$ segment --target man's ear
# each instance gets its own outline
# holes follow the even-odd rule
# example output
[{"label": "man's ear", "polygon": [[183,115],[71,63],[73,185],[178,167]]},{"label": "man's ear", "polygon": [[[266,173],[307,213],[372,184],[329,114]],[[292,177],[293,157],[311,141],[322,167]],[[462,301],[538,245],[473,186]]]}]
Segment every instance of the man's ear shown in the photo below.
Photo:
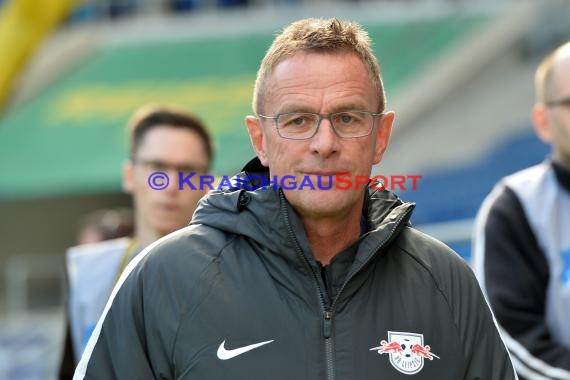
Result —
[{"label": "man's ear", "polygon": [[377,164],[381,161],[384,154],[387,148],[390,138],[392,131],[395,114],[393,111],[388,111],[378,118],[378,125],[376,130],[375,143],[375,147],[373,164]]},{"label": "man's ear", "polygon": [[547,106],[543,104],[536,104],[533,109],[532,114],[532,118],[534,130],[537,135],[544,143],[551,144],[553,139],[552,134],[550,127],[550,118],[549,111]]},{"label": "man's ear", "polygon": [[259,119],[253,116],[247,116],[245,120],[246,125],[252,146],[255,151],[257,156],[263,165],[267,167],[269,165],[264,145],[265,145],[265,137],[263,133],[261,122]]},{"label": "man's ear", "polygon": [[122,186],[125,193],[129,194],[133,194],[134,186],[134,168],[133,164],[131,160],[129,160],[124,162],[123,167]]}]

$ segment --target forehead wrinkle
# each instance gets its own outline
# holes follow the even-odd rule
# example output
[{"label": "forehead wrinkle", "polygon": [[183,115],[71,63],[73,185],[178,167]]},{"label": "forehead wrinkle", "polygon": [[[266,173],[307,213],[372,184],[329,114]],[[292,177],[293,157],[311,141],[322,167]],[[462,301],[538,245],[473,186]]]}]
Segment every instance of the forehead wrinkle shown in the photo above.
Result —
[{"label": "forehead wrinkle", "polygon": [[[265,113],[278,112],[304,111],[319,112],[332,112],[340,110],[375,108],[369,111],[375,111],[378,106],[374,87],[369,80],[369,76],[362,62],[355,56],[347,55],[343,61],[358,60],[354,62],[349,62],[350,67],[357,63],[356,70],[351,69],[337,70],[334,77],[312,69],[310,63],[315,54],[300,54],[289,58],[279,63],[270,75],[267,82],[264,109]],[[370,99],[374,99],[374,104],[368,104]],[[268,109],[268,105],[272,105],[274,109]]]},{"label": "forehead wrinkle", "polygon": [[[281,112],[303,111],[318,112],[332,112],[351,109],[356,110],[368,110],[366,97],[367,89],[357,85],[337,84],[320,88],[308,88],[301,91],[295,90],[287,93],[288,88],[294,88],[294,86],[290,86],[286,88],[275,90],[268,94],[267,98],[272,100],[275,98],[281,99],[275,108]],[[330,87],[334,87],[338,85],[339,89],[330,89]],[[324,109],[322,105],[327,105]]]},{"label": "forehead wrinkle", "polygon": [[298,110],[311,111],[310,107],[307,106],[308,103],[313,103],[320,102],[319,99],[321,90],[317,88],[309,88],[301,90],[298,85],[290,85],[290,86],[275,88],[274,86],[267,94],[265,105],[266,109],[270,102],[273,108],[271,111],[285,112],[300,111]]}]

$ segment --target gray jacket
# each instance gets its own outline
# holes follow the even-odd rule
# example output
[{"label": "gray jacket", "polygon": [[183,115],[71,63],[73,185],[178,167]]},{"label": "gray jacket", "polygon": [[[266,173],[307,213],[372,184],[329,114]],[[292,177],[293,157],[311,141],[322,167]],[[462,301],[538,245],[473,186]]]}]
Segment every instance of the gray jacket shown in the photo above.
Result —
[{"label": "gray jacket", "polygon": [[530,380],[543,379],[570,380],[570,325],[568,316],[570,305],[570,171],[556,163],[547,160],[540,164],[515,173],[503,179],[485,200],[476,220],[474,240],[474,269],[493,309],[502,330],[502,335],[511,354],[516,369],[521,377]]},{"label": "gray jacket", "polygon": [[274,380],[331,379],[411,379],[460,379],[503,380],[516,378],[510,360],[476,280],[463,260],[443,244],[411,228],[408,223],[414,204],[400,202],[391,192],[369,189],[363,219],[365,231],[359,241],[336,256],[328,267],[322,268],[314,259],[300,220],[280,190],[214,191],[202,200],[190,226],[164,238],[139,255],[123,274],[89,343],[75,375],[75,379],[270,379]]}]

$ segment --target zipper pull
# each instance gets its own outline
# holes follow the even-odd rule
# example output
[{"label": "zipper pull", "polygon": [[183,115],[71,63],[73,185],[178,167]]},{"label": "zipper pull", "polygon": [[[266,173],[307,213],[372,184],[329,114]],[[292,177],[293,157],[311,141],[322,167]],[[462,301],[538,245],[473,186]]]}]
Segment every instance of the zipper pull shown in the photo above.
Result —
[{"label": "zipper pull", "polygon": [[330,338],[331,334],[332,322],[332,311],[328,310],[325,310],[324,315],[323,334],[325,339],[326,339]]}]

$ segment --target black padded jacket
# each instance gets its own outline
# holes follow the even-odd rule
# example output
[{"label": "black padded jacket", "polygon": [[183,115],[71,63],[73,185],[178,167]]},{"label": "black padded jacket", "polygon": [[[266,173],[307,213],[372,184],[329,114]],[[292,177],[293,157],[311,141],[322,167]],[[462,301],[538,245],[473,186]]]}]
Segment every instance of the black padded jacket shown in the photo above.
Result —
[{"label": "black padded jacket", "polygon": [[364,212],[366,231],[357,242],[323,268],[314,260],[302,223],[279,189],[214,191],[202,200],[190,226],[161,239],[141,253],[127,268],[114,291],[101,320],[95,330],[75,374],[75,379],[270,379],[274,380],[331,379],[426,379],[507,380],[516,378],[507,352],[474,275],[464,261],[445,245],[410,227],[408,221],[415,205],[402,202],[390,192],[368,188]]}]

